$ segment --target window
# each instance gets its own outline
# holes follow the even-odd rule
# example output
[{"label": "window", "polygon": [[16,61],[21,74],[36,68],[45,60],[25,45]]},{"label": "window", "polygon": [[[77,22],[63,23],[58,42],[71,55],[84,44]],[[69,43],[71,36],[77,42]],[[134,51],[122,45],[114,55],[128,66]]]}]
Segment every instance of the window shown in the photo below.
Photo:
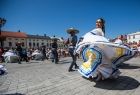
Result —
[{"label": "window", "polygon": [[135,35],[133,35],[133,39],[135,39]]},{"label": "window", "polygon": [[22,42],[22,46],[24,46],[24,42]]},{"label": "window", "polygon": [[128,36],[130,40],[131,38],[130,34],[129,36]]},{"label": "window", "polygon": [[49,46],[48,42],[47,45],[46,43],[47,47]]},{"label": "window", "polygon": [[17,43],[16,41],[15,46],[17,46],[18,42]]},{"label": "window", "polygon": [[12,42],[9,42],[9,47],[13,46],[12,45]]},{"label": "window", "polygon": [[30,48],[32,45],[30,41],[29,44]]},{"label": "window", "polygon": [[33,46],[35,46],[35,43],[33,43]]},{"label": "window", "polygon": [[37,47],[39,47],[39,43],[37,43]]}]

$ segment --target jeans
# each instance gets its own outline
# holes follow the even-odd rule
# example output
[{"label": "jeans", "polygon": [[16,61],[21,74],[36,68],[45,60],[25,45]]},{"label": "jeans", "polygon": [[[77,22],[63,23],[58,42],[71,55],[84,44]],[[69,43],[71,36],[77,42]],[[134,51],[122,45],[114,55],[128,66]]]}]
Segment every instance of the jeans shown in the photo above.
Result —
[{"label": "jeans", "polygon": [[54,57],[52,61],[54,60],[54,61],[57,65],[58,61],[58,56],[57,49],[52,49],[53,57]]},{"label": "jeans", "polygon": [[75,64],[75,68],[77,68],[78,67],[76,63],[76,55],[74,55],[74,49],[76,48],[69,48],[69,53],[72,58],[72,62],[69,68],[69,70],[73,70],[72,69]]}]

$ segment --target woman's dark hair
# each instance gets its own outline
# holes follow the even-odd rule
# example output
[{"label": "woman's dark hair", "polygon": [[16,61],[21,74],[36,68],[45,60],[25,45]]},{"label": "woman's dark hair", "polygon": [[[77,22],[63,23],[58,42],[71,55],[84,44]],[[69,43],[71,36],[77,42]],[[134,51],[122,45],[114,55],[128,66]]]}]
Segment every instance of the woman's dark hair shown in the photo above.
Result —
[{"label": "woman's dark hair", "polygon": [[97,18],[97,21],[101,21],[103,23],[102,30],[104,33],[105,36],[105,20],[103,18],[99,18],[98,20]]}]

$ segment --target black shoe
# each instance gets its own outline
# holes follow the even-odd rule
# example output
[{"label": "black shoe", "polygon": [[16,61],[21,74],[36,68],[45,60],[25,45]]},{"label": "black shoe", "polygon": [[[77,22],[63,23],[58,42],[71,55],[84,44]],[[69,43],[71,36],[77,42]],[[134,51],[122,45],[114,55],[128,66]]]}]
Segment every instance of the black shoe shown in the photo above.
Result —
[{"label": "black shoe", "polygon": [[90,75],[89,80],[93,80],[93,77],[91,76]]},{"label": "black shoe", "polygon": [[27,59],[26,62],[29,62]]},{"label": "black shoe", "polygon": [[21,64],[21,62],[18,62],[18,64]]},{"label": "black shoe", "polygon": [[79,66],[76,66],[75,69],[79,69]]},{"label": "black shoe", "polygon": [[70,72],[74,71],[76,70],[71,69],[67,70]]}]

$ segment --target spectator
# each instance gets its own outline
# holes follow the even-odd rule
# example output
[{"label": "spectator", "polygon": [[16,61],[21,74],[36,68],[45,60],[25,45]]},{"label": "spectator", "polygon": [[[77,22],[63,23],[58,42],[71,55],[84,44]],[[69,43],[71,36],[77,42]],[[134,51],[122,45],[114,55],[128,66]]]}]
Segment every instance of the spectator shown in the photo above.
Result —
[{"label": "spectator", "polygon": [[17,44],[17,49],[16,47],[17,54],[19,57],[19,62],[17,63],[21,64],[22,56],[22,50],[21,43],[19,41]]},{"label": "spectator", "polygon": [[57,47],[58,49],[57,39],[55,38],[53,39],[52,48],[52,52],[54,59],[53,57],[52,62],[55,62],[55,64],[58,64],[58,56]]},{"label": "spectator", "polygon": [[45,58],[46,60],[46,47],[44,46],[43,45],[41,49],[42,57],[42,62]]},{"label": "spectator", "polygon": [[121,35],[120,37],[119,35],[118,37],[115,41],[114,43],[122,45],[123,44],[122,39]]},{"label": "spectator", "polygon": [[1,46],[0,49],[0,62],[3,62],[4,60],[3,56],[2,56],[4,52],[4,50]]}]

